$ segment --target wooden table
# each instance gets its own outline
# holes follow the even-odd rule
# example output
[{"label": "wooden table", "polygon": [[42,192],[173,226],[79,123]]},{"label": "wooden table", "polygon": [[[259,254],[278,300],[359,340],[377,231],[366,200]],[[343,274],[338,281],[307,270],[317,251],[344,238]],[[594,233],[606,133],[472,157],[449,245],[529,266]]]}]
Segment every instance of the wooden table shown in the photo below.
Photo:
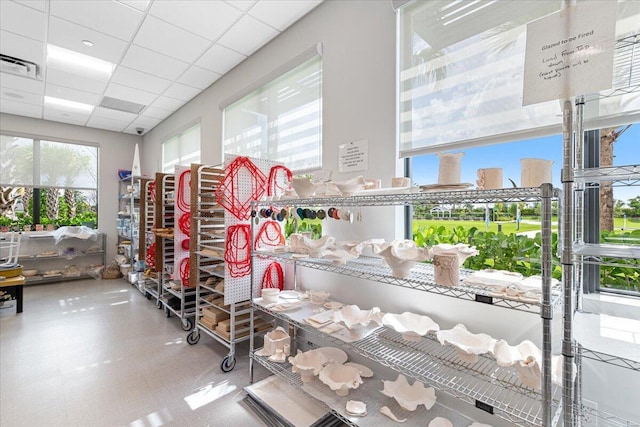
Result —
[{"label": "wooden table", "polygon": [[25,282],[24,276],[17,276],[15,277],[7,278],[3,280],[0,280],[0,288],[8,288],[7,290],[15,296],[16,302],[16,313],[22,313],[23,309],[23,289]]}]

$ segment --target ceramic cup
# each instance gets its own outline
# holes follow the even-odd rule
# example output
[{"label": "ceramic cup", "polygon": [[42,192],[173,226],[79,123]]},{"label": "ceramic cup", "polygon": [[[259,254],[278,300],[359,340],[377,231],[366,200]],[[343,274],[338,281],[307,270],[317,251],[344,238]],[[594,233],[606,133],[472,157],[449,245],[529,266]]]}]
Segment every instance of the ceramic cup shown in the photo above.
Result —
[{"label": "ceramic cup", "polygon": [[552,183],[552,167],[553,161],[549,160],[533,158],[525,158],[521,160],[521,187],[538,187],[544,183]]},{"label": "ceramic cup", "polygon": [[479,189],[499,189],[503,188],[503,168],[482,168],[477,171],[478,178],[477,183]]},{"label": "ceramic cup", "polygon": [[464,155],[463,151],[458,153],[438,153],[439,163],[438,184],[443,185],[459,184],[461,179],[461,160]]},{"label": "ceramic cup", "polygon": [[410,184],[410,178],[406,177],[395,177],[391,179],[391,186],[395,188],[400,187],[408,187]]},{"label": "ceramic cup", "polygon": [[263,288],[261,292],[263,300],[267,303],[274,303],[277,301],[280,290],[276,288]]},{"label": "ceramic cup", "polygon": [[443,252],[439,254],[434,254],[433,259],[435,282],[437,285],[450,287],[457,286],[460,280],[459,271],[459,261],[457,253],[453,252]]}]

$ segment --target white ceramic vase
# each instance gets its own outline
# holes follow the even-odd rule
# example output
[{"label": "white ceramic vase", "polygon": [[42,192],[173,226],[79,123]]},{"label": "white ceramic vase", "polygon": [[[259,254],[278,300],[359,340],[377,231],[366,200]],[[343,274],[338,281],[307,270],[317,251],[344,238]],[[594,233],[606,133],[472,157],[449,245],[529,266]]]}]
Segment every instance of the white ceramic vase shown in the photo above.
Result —
[{"label": "white ceramic vase", "polygon": [[521,159],[521,187],[538,187],[544,183],[552,183],[552,169],[553,161],[549,160],[532,158]]},{"label": "white ceramic vase", "polygon": [[392,242],[373,246],[374,252],[383,258],[387,264],[391,269],[393,276],[399,278],[405,278],[409,276],[411,268],[418,262],[424,261],[430,258],[428,249],[416,247],[415,241],[400,239]]},{"label": "white ceramic vase", "polygon": [[319,377],[320,381],[329,386],[331,390],[335,391],[338,396],[348,396],[349,390],[358,388],[363,382],[360,376],[359,370],[355,367],[338,363],[332,362],[322,368],[319,373]]},{"label": "white ceramic vase", "polygon": [[438,153],[439,163],[438,184],[443,185],[459,184],[461,179],[461,160],[464,155],[463,151],[458,153]]},{"label": "white ceramic vase", "polygon": [[483,189],[487,190],[492,189],[498,189],[503,188],[503,168],[482,168],[477,170],[477,176],[478,178],[476,182],[478,189]]},{"label": "white ceramic vase", "polygon": [[458,255],[454,252],[442,252],[433,256],[434,274],[435,283],[440,286],[453,287],[458,285],[460,281],[460,271]]}]

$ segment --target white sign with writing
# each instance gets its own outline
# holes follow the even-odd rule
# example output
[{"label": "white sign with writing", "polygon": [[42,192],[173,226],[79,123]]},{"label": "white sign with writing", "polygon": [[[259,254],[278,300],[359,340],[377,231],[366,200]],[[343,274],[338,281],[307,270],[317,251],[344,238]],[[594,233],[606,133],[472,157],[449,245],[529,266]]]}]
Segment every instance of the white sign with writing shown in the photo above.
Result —
[{"label": "white sign with writing", "polygon": [[558,99],[565,99],[573,96],[589,94],[612,88],[613,54],[617,2],[599,1],[585,1],[528,24],[527,29],[523,95],[523,106]]},{"label": "white sign with writing", "polygon": [[360,140],[358,141],[351,142],[339,145],[338,156],[338,164],[339,172],[364,171],[368,169],[368,140]]}]

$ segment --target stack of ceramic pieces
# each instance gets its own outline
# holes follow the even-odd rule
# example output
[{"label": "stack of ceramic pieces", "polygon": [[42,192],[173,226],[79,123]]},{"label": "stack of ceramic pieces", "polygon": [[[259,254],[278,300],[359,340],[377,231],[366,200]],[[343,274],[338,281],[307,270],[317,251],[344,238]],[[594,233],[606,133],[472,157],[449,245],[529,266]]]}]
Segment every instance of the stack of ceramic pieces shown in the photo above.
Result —
[{"label": "stack of ceramic pieces", "polygon": [[366,403],[361,401],[349,400],[346,404],[346,414],[353,416],[365,416],[367,413]]}]

